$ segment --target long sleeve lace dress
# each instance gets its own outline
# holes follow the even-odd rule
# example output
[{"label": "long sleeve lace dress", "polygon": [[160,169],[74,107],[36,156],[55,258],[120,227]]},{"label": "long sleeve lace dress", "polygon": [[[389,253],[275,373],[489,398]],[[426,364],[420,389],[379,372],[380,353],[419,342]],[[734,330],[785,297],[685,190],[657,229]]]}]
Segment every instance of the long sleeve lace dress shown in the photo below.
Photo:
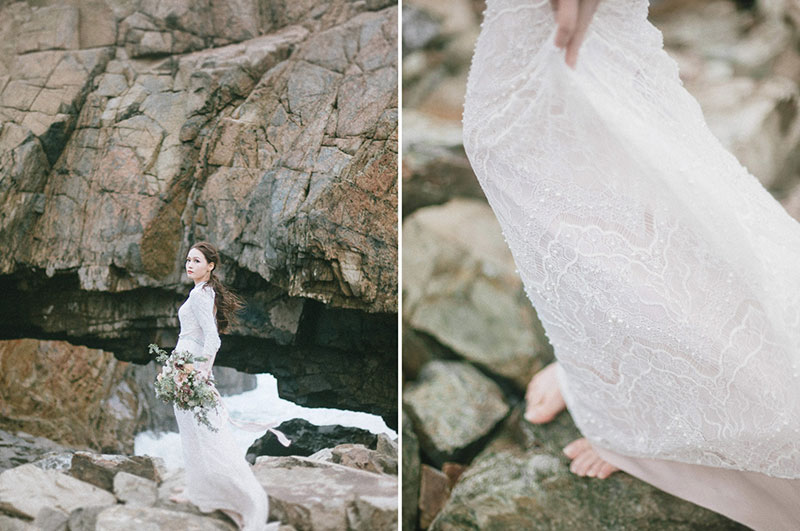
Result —
[{"label": "long sleeve lace dress", "polygon": [[664,52],[661,32],[647,20],[648,0],[602,0],[592,20],[574,70],[565,65],[564,52],[553,44],[556,26],[549,0],[488,0],[470,70],[463,119],[464,147],[513,255],[528,296],[540,316],[559,363],[558,379],[567,407],[581,432],[607,461],[663,489],[761,529],[800,529],[800,226],[710,132],[697,102],[681,84],[676,63]]},{"label": "long sleeve lace dress", "polygon": [[[220,407],[208,415],[209,421],[220,431],[214,432],[197,422],[192,412],[174,407],[181,438],[185,468],[185,486],[184,495],[203,512],[211,512],[218,509],[229,515],[243,531],[263,531],[277,528],[278,522],[267,525],[268,509],[268,495],[255,477],[243,452],[237,445],[232,435],[229,423],[245,429],[271,429],[272,425],[247,424],[232,419],[222,402]],[[179,309],[180,333],[176,349],[180,351],[187,350],[195,355],[207,357],[206,361],[195,364],[198,370],[210,375],[217,351],[221,344],[214,314],[214,290],[205,282],[200,282],[192,289],[187,300]],[[284,435],[276,432],[280,439]]]}]

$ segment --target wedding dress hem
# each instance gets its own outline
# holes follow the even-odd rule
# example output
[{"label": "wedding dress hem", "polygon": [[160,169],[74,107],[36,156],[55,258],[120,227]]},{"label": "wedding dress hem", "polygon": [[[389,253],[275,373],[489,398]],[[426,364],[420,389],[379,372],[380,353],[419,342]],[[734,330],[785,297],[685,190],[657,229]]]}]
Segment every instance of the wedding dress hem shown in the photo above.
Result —
[{"label": "wedding dress hem", "polygon": [[787,531],[800,529],[800,480],[773,477],[757,472],[736,470],[656,459],[629,457],[598,446],[593,446],[601,458],[623,471],[667,493],[718,513],[758,531]]},{"label": "wedding dress hem", "polygon": [[[800,479],[779,478],[756,472],[731,469],[659,459],[627,456],[596,444],[591,445],[602,459],[623,471],[667,493],[718,513],[758,531],[787,531],[800,529]],[[560,364],[556,364],[556,376],[560,391],[565,399],[570,396],[566,376]]]}]

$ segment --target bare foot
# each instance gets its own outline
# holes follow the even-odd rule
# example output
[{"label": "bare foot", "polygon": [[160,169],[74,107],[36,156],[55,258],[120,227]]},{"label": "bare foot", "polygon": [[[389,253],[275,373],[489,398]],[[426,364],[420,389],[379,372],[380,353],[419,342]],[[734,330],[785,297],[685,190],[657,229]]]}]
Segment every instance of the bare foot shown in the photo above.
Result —
[{"label": "bare foot", "polygon": [[535,374],[528,385],[525,398],[527,403],[524,418],[532,423],[545,423],[553,420],[557,414],[566,407],[557,382],[555,371],[557,367],[557,362],[553,362]]},{"label": "bare foot", "polygon": [[567,445],[563,450],[564,454],[568,456],[571,460],[570,471],[577,475],[582,476],[596,477],[600,479],[605,479],[611,474],[619,469],[600,458],[600,457],[586,438],[579,438]]},{"label": "bare foot", "polygon": [[175,503],[188,503],[190,500],[183,495],[184,489],[181,487],[176,487],[171,490],[176,493],[169,497],[169,500]]}]

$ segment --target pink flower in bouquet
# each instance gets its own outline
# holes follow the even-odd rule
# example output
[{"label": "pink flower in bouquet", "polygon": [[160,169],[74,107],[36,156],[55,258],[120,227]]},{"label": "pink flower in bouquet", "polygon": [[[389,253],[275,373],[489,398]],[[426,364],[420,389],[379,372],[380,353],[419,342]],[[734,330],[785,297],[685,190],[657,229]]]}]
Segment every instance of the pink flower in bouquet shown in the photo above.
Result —
[{"label": "pink flower in bouquet", "polygon": [[173,378],[176,384],[180,386],[181,385],[185,383],[188,379],[188,375],[184,372],[183,371],[179,371],[177,372],[176,372]]}]

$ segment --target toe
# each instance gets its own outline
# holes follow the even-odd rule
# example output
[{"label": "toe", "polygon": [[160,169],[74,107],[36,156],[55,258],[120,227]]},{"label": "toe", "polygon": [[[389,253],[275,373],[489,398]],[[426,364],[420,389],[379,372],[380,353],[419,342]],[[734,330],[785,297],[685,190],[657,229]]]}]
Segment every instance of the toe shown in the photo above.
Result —
[{"label": "toe", "polygon": [[525,396],[526,406],[524,418],[531,423],[545,423],[553,420],[560,411],[566,406],[561,395],[555,376],[556,365],[553,363],[538,372],[531,380],[527,387]]},{"label": "toe", "polygon": [[574,459],[581,453],[587,449],[587,441],[584,437],[573,441],[564,447],[563,451],[570,459]]},{"label": "toe", "polygon": [[576,445],[576,441],[573,441],[573,442],[569,444],[565,447],[562,450],[565,455],[571,459],[575,458],[578,452],[578,449]]},{"label": "toe", "polygon": [[584,476],[588,467],[592,464],[594,460],[594,456],[589,453],[585,452],[577,456],[571,463],[570,470],[577,475]]},{"label": "toe", "polygon": [[554,419],[554,414],[551,409],[547,395],[539,391],[532,394],[532,398],[527,401],[524,417],[528,422],[535,423],[544,423]]},{"label": "toe", "polygon": [[611,475],[611,474],[619,469],[610,464],[606,462],[604,462],[597,476],[600,479],[604,479]]},{"label": "toe", "polygon": [[586,475],[590,477],[597,477],[597,476],[605,463],[603,460],[597,457],[593,463],[589,466],[587,470]]},{"label": "toe", "polygon": [[529,423],[539,424],[548,422],[554,418],[554,415],[543,408],[541,403],[537,404],[530,404],[526,409],[524,417]]}]

